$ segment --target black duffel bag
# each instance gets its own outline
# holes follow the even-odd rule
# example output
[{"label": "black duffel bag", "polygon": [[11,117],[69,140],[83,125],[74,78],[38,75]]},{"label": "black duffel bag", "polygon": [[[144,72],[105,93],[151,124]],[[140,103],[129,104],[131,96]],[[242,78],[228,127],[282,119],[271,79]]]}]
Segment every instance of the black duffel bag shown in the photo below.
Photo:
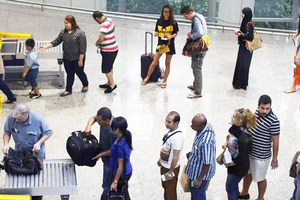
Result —
[{"label": "black duffel bag", "polygon": [[99,154],[101,149],[97,139],[94,135],[90,134],[87,135],[81,131],[74,131],[76,132],[72,132],[71,136],[67,139],[66,148],[68,153],[75,164],[79,166],[88,166],[92,167],[96,165],[97,160],[92,160],[92,158]]},{"label": "black duffel bag", "polygon": [[14,150],[15,149],[9,148],[8,153],[4,158],[4,166],[5,170],[8,174],[17,175],[31,175],[38,174],[43,168],[43,160],[41,156],[37,153],[30,150],[29,149],[22,153]]}]

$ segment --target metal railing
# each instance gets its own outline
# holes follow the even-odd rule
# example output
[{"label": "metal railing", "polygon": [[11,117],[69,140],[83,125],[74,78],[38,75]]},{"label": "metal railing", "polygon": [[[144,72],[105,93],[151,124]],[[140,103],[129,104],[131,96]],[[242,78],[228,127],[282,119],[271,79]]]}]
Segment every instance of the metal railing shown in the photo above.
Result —
[{"label": "metal railing", "polygon": [[[73,7],[58,5],[45,3],[35,2],[23,0],[8,0],[5,2],[13,4],[23,4],[38,7],[40,7],[42,11],[45,8],[52,8],[75,12],[85,13],[87,14],[91,14],[95,11],[93,9],[89,9]],[[112,16],[116,18],[127,19],[139,20],[156,21],[158,17],[157,15],[146,15],[125,13],[108,11],[103,11],[104,15]],[[256,27],[256,31],[257,31],[261,33],[269,34],[284,35],[290,35],[296,32],[292,30],[275,29],[263,28]],[[207,22],[207,24],[208,28],[222,30],[223,32],[226,30],[233,30],[239,28],[239,26],[235,25],[226,24],[214,23]],[[183,25],[190,25],[191,22],[189,20],[181,19],[176,19],[178,23],[179,23]],[[264,18],[253,18],[258,20],[259,21],[263,21]],[[291,18],[286,18],[285,20],[286,22],[290,22]],[[282,19],[279,21],[282,22]]]}]

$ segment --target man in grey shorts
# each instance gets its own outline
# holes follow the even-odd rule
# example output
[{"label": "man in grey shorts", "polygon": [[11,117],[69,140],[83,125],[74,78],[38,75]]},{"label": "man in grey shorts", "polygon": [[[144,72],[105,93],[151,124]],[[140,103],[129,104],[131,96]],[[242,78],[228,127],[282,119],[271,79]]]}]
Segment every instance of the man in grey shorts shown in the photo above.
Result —
[{"label": "man in grey shorts", "polygon": [[278,166],[278,159],[277,159],[279,147],[280,122],[276,116],[273,112],[271,108],[271,98],[267,95],[262,95],[259,99],[258,104],[258,108],[255,113],[257,118],[257,127],[250,129],[252,136],[252,147],[249,153],[250,163],[250,169],[251,173],[246,175],[243,180],[243,188],[239,195],[239,199],[249,199],[250,197],[248,192],[252,181],[257,182],[258,188],[258,196],[257,200],[264,200],[264,195],[266,190],[267,184],[266,176],[267,172],[270,162],[271,162],[271,168],[275,170]]}]

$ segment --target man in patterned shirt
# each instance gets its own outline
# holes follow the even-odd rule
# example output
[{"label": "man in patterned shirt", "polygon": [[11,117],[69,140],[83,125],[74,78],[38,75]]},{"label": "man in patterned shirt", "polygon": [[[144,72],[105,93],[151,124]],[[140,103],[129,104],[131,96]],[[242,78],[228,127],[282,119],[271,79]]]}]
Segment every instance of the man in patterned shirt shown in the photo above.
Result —
[{"label": "man in patterned shirt", "polygon": [[[271,108],[271,98],[267,95],[262,95],[259,99],[258,104],[258,108],[255,113],[257,118],[257,124],[256,128],[249,129],[252,135],[252,147],[249,153],[250,163],[250,168],[251,174],[247,174],[244,178],[243,185],[243,189],[239,195],[239,199],[249,199],[250,197],[248,192],[252,181],[257,182],[258,188],[258,196],[257,200],[264,200],[264,195],[266,190],[267,184],[266,176],[269,164],[271,160],[271,168],[275,170],[278,166],[278,158],[277,160],[279,145],[280,123],[276,116],[273,112]],[[272,155],[271,149],[273,149],[273,153]],[[273,147],[271,146],[273,141]]]},{"label": "man in patterned shirt", "polygon": [[117,88],[117,86],[114,82],[113,75],[113,65],[115,60],[118,53],[118,44],[117,44],[114,32],[115,30],[115,26],[113,20],[103,15],[103,13],[99,11],[95,11],[93,14],[93,17],[98,24],[99,22],[100,26],[99,37],[95,44],[99,49],[100,47],[102,58],[102,67],[101,65],[102,72],[106,75],[107,79],[107,83],[99,85],[100,89],[101,88],[107,89],[103,92],[106,93],[110,93]]},{"label": "man in patterned shirt", "polygon": [[191,192],[191,200],[206,200],[206,192],[205,190],[209,180],[214,176],[216,167],[216,145],[215,134],[213,129],[210,123],[207,123],[206,117],[202,114],[197,114],[192,120],[191,128],[196,132],[196,134],[192,148],[192,150],[189,156],[187,165],[185,173],[187,174],[190,180]]}]

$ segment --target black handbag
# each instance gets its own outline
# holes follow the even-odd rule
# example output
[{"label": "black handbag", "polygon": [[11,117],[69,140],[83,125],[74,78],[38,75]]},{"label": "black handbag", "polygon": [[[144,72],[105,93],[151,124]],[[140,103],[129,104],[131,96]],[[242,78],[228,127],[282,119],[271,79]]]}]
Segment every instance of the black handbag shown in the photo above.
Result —
[{"label": "black handbag", "polygon": [[108,194],[108,200],[125,200],[125,195],[123,191],[124,189],[124,187],[122,187],[121,190],[115,191],[109,191]]},{"label": "black handbag", "polygon": [[290,167],[289,174],[290,177],[295,178],[297,177],[297,164],[298,164],[297,160],[300,154],[300,151],[298,151],[294,156]]},{"label": "black handbag", "polygon": [[67,139],[66,148],[68,153],[75,164],[79,166],[88,166],[92,167],[96,165],[97,160],[92,160],[92,158],[99,154],[101,151],[101,147],[98,142],[97,138],[93,135],[91,134],[85,135],[85,133],[81,131],[76,131],[71,133],[73,134]]},{"label": "black handbag", "polygon": [[4,166],[5,170],[8,174],[17,175],[31,175],[38,174],[43,168],[43,160],[42,158],[38,153],[34,152],[29,149],[22,153],[14,150],[15,149],[9,148],[8,153],[4,158]]}]

